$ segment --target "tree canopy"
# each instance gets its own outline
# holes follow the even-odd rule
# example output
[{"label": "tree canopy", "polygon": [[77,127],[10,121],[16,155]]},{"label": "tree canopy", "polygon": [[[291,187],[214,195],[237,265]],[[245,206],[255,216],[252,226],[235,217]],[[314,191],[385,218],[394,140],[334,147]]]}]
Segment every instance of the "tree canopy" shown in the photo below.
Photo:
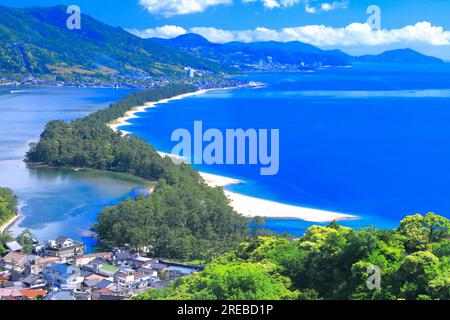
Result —
[{"label": "tree canopy", "polygon": [[[231,299],[238,298],[265,299],[275,291],[274,297],[281,299],[413,299],[450,299],[450,235],[448,227],[449,219],[430,213],[424,216],[418,215],[405,218],[397,230],[380,230],[369,228],[358,230],[342,227],[335,223],[326,227],[312,226],[301,239],[291,241],[280,237],[257,237],[240,245],[237,249],[216,257],[203,273],[196,274],[194,277],[181,279],[162,292],[151,291],[136,298],[140,299]],[[254,266],[273,281],[254,280],[249,286],[243,285],[233,290],[232,279],[256,278],[253,268]],[[381,270],[381,284],[379,288],[372,289],[366,284],[371,274],[369,271],[374,265]],[[420,240],[420,246],[411,247],[411,243],[417,244],[417,235],[428,234],[426,240]],[[275,288],[265,293],[258,291],[265,284]],[[406,226],[410,226],[415,232],[405,232]],[[226,295],[230,291],[237,295]],[[289,293],[281,289],[283,286]]]},{"label": "tree canopy", "polygon": [[2,224],[13,217],[16,210],[17,203],[17,199],[13,192],[10,189],[6,188],[0,188],[0,225]]}]

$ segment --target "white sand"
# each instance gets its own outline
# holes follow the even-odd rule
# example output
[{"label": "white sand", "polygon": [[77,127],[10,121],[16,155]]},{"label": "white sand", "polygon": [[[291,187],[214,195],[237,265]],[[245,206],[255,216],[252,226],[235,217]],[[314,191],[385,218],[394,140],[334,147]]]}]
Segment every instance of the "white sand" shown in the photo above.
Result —
[{"label": "white sand", "polygon": [[14,215],[12,218],[7,221],[2,225],[0,227],[0,235],[2,234],[15,224],[21,217],[20,215]]},{"label": "white sand", "polygon": [[[351,215],[340,213],[285,204],[277,202],[244,195],[238,193],[225,190],[225,195],[229,198],[234,209],[241,214],[248,217],[283,218],[298,219],[313,222],[330,222],[334,220],[342,220],[357,219],[358,217]],[[129,111],[123,116],[107,125],[116,132],[121,127],[131,125],[128,121],[133,118],[138,118],[137,113],[146,112],[146,109],[155,107],[159,104],[165,103],[187,97],[203,94],[211,91],[218,90],[235,89],[233,88],[227,88],[223,89],[217,89],[201,90],[196,92],[180,95],[169,99],[165,99],[158,102],[151,102],[147,103],[143,106],[136,107]],[[201,172],[200,174],[207,184],[212,187],[224,187],[232,185],[244,183],[243,181],[227,177]],[[158,153],[162,156],[166,156],[170,157],[178,162],[184,161],[181,157],[161,152]],[[120,131],[126,135],[131,133],[120,129]]]},{"label": "white sand", "polygon": [[[157,105],[167,103],[171,101],[178,100],[188,97],[199,95],[212,91],[236,89],[237,88],[222,88],[220,89],[209,89],[201,90],[176,96],[168,99],[164,99],[157,102],[150,102],[146,103],[142,106],[137,106],[133,108],[127,112],[121,117],[115,120],[108,124],[111,129],[117,132],[120,127],[132,125],[127,121],[134,118],[138,118],[137,113],[141,113],[145,112],[149,108],[155,108]],[[129,131],[119,130],[125,135],[131,134]]]},{"label": "white sand", "polygon": [[355,216],[328,211],[308,208],[286,204],[248,196],[225,190],[225,195],[231,200],[231,204],[236,211],[247,217],[281,218],[298,219],[316,223],[323,222],[330,222],[334,220],[344,220],[357,219],[357,217]]}]

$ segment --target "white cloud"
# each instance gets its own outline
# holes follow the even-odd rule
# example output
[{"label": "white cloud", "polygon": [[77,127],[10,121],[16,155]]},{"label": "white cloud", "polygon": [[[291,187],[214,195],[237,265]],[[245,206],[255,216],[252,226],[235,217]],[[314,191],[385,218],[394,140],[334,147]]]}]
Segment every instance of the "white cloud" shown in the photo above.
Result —
[{"label": "white cloud", "polygon": [[251,3],[260,2],[266,9],[287,8],[297,5],[305,5],[305,11],[309,13],[316,13],[324,11],[329,11],[337,9],[347,8],[349,0],[338,0],[330,3],[319,0],[139,0],[140,4],[151,13],[157,15],[169,16],[196,13],[204,12],[207,8],[220,5],[233,4],[234,2]]},{"label": "white cloud", "polygon": [[375,46],[399,44],[422,44],[434,46],[450,45],[450,31],[445,30],[439,26],[434,26],[430,23],[425,21],[397,29],[392,29],[372,30],[369,24],[353,23],[343,28],[337,28],[320,25],[311,25],[285,28],[280,30],[275,30],[262,27],[249,30],[226,30],[209,27],[198,27],[187,30],[181,27],[173,26],[166,26],[139,31],[138,29],[129,31],[143,38],[156,37],[160,37],[169,38],[190,32],[199,34],[210,40],[211,42],[222,43],[233,41],[249,42],[274,40],[282,42],[295,41],[299,41],[322,47],[330,47],[337,46],[342,47],[349,46]]},{"label": "white cloud", "polygon": [[334,1],[336,2],[328,3],[322,3],[320,6],[321,10],[326,12],[331,11],[338,9],[346,9],[348,6],[348,1],[344,1],[338,2]]},{"label": "white cloud", "polygon": [[140,0],[140,4],[147,9],[150,13],[155,14],[166,16],[170,16],[184,14],[197,13],[205,11],[208,7],[226,4],[231,4],[234,0]]},{"label": "white cloud", "polygon": [[314,7],[308,6],[310,5],[305,5],[305,10],[307,13],[311,13],[312,14],[317,13],[317,9]]},{"label": "white cloud", "polygon": [[129,32],[138,36],[142,38],[152,38],[154,37],[167,39],[176,37],[187,33],[187,31],[182,27],[170,25],[167,25],[155,28],[150,28],[143,30],[134,29],[130,29],[128,30]]},{"label": "white cloud", "polygon": [[306,13],[317,13],[325,11],[326,12],[338,9],[347,9],[349,2],[349,0],[343,0],[331,2],[325,2],[318,0],[242,0],[242,2],[247,3],[261,2],[265,8],[269,9],[282,8],[287,8],[292,7],[298,5],[304,5]]}]

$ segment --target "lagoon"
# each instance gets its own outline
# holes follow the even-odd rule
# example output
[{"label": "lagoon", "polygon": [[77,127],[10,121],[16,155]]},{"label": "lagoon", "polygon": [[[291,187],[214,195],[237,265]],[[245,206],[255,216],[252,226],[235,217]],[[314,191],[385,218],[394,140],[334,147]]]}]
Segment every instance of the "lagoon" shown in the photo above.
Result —
[{"label": "lagoon", "polygon": [[134,91],[128,90],[77,88],[0,88],[0,185],[12,188],[20,200],[20,207],[23,217],[11,230],[16,235],[26,228],[31,230],[38,240],[43,241],[62,235],[85,241],[90,251],[95,241],[89,237],[89,228],[95,223],[97,214],[105,207],[116,203],[128,196],[132,196],[142,191],[143,184],[141,180],[117,174],[94,171],[83,171],[77,172],[69,170],[44,168],[30,169],[22,162],[30,142],[37,141],[47,121],[60,119],[67,121],[87,115],[99,109],[105,108],[111,103]]}]

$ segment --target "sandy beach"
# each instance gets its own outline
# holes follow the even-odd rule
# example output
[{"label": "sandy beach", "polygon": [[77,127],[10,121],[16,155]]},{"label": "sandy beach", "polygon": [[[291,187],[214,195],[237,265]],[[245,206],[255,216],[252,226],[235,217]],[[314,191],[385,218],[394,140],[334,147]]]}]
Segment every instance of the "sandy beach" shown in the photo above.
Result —
[{"label": "sandy beach", "polygon": [[0,226],[0,234],[2,234],[15,224],[21,217],[22,216],[18,215],[19,214],[15,215],[10,219],[4,223],[4,224]]},{"label": "sandy beach", "polygon": [[[225,190],[225,195],[229,198],[234,209],[241,214],[247,217],[281,218],[298,219],[310,222],[330,222],[334,220],[344,220],[357,219],[358,217],[351,215],[329,211],[295,206],[249,196]],[[130,125],[129,120],[138,117],[137,113],[145,112],[149,108],[153,108],[160,104],[167,103],[174,100],[177,100],[192,96],[199,95],[212,91],[236,89],[237,88],[224,88],[222,89],[215,89],[201,90],[196,92],[180,95],[172,98],[159,101],[146,103],[142,106],[138,106],[125,113],[123,116],[108,124],[109,127],[115,131],[120,131],[126,135],[132,133],[118,128]],[[235,179],[203,172],[199,172],[206,183],[212,187],[226,187],[232,185],[241,184],[246,182]],[[167,156],[182,162],[184,160],[178,156],[160,152],[158,153],[163,157]]]},{"label": "sandy beach", "polygon": [[[178,100],[193,96],[204,94],[208,92],[222,90],[227,90],[236,89],[236,87],[229,87],[231,88],[211,89],[199,90],[199,91],[188,93],[176,96],[168,99],[164,99],[156,102],[150,102],[146,103],[142,106],[137,106],[133,108],[127,112],[121,117],[115,120],[108,124],[109,127],[115,131],[119,131],[118,128],[130,125],[129,120],[134,118],[138,118],[137,114],[139,113],[146,112],[147,109],[156,107],[156,105],[167,103],[171,101]],[[131,134],[130,132],[123,130],[119,130],[125,135]]]}]

